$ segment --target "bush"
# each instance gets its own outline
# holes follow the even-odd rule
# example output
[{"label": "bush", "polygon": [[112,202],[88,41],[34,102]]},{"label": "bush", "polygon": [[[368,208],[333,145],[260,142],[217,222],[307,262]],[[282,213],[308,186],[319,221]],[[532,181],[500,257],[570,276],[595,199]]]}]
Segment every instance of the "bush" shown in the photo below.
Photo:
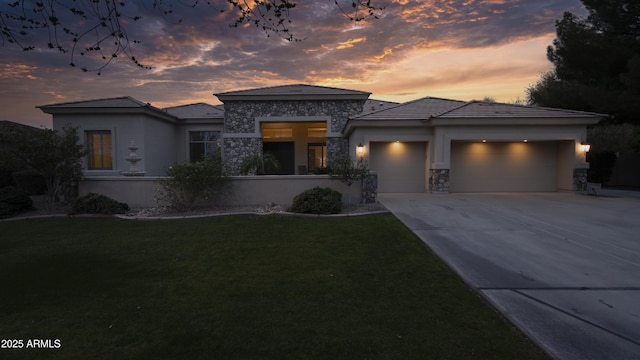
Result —
[{"label": "bush", "polygon": [[590,166],[588,170],[588,178],[590,182],[605,184],[609,181],[613,172],[613,169],[617,160],[617,156],[615,152],[589,152],[587,155],[587,160]]},{"label": "bush", "polygon": [[80,214],[123,214],[130,209],[126,203],[121,203],[102,194],[90,193],[88,194],[77,198],[72,205],[68,213],[69,215]]},{"label": "bush", "polygon": [[342,194],[339,192],[329,188],[322,188],[318,186],[303,192],[294,197],[292,206],[288,208],[288,211],[298,213],[321,214],[333,214],[340,213],[342,209]]},{"label": "bush", "polygon": [[14,182],[12,174],[15,170],[10,168],[6,168],[0,167],[0,188],[12,186],[15,186],[15,182]]},{"label": "bush", "polygon": [[0,188],[0,217],[5,217],[21,213],[33,209],[33,201],[24,191],[15,187],[11,186],[9,187]]},{"label": "bush", "polygon": [[185,210],[193,208],[198,200],[207,199],[210,203],[214,203],[220,200],[224,194],[226,181],[227,177],[224,168],[224,164],[219,153],[212,157],[206,157],[202,160],[191,163],[177,163],[171,166],[167,171],[168,178],[160,181],[161,188],[159,194],[159,201],[167,202],[174,208],[180,210]]},{"label": "bush", "polygon": [[37,171],[32,169],[17,171],[12,174],[13,179],[17,186],[24,190],[27,194],[32,195],[41,195],[46,194],[47,190],[44,176]]}]

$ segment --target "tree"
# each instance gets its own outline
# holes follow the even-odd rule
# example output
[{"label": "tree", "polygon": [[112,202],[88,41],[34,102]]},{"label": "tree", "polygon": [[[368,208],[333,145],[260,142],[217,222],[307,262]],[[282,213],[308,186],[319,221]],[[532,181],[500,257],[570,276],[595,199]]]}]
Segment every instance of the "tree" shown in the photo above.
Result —
[{"label": "tree", "polygon": [[344,155],[336,160],[331,167],[330,172],[330,177],[341,181],[349,187],[355,182],[359,180],[361,181],[367,177],[370,173],[367,163],[362,159],[354,161],[347,155]]},{"label": "tree", "polygon": [[220,153],[217,153],[213,156],[205,156],[202,160],[191,163],[174,163],[167,171],[168,178],[160,180],[161,189],[159,193],[159,200],[168,202],[170,206],[179,210],[185,210],[192,209],[196,204],[198,200],[206,199],[210,204],[214,204],[220,201],[225,191],[225,187],[227,176],[222,158]]},{"label": "tree", "polygon": [[[214,13],[230,13],[232,20],[228,26],[236,28],[251,25],[265,32],[268,36],[275,34],[289,41],[301,41],[289,29],[298,2],[291,0],[223,0],[174,2],[167,0],[154,0],[145,4],[145,0],[72,0],[68,1],[14,0],[8,3],[0,4],[0,40],[4,43],[13,44],[26,51],[42,48],[56,49],[61,52],[70,54],[70,66],[76,66],[76,56],[95,56],[102,61],[102,66],[95,69],[98,73],[118,57],[126,57],[138,67],[149,69],[149,65],[143,65],[133,54],[133,45],[141,42],[130,36],[135,30],[135,24],[156,18],[166,22],[181,23],[188,11],[193,11],[197,14]],[[351,21],[359,22],[369,18],[377,18],[379,13],[383,8],[374,4],[374,0],[332,0],[337,8]],[[43,31],[47,35],[44,43],[39,44],[34,42]],[[312,6],[320,6],[322,2],[317,2]],[[87,67],[82,67],[82,71],[89,71]],[[151,6],[151,13],[145,10]]]},{"label": "tree", "polygon": [[565,13],[561,20],[556,21],[557,37],[547,51],[547,57],[554,65],[554,71],[543,75],[539,81],[527,89],[528,103],[536,105],[569,108],[579,110],[599,112],[612,115],[610,121],[640,123],[640,3],[634,0],[582,0],[589,14],[587,18],[581,18],[569,12]]},{"label": "tree", "polygon": [[41,174],[45,179],[48,198],[51,208],[64,195],[69,195],[73,187],[83,177],[81,160],[87,153],[82,144],[80,146],[76,128],[64,127],[62,134],[50,129],[44,129],[40,131],[32,131],[16,128],[12,135],[14,139],[10,151],[28,166]]}]

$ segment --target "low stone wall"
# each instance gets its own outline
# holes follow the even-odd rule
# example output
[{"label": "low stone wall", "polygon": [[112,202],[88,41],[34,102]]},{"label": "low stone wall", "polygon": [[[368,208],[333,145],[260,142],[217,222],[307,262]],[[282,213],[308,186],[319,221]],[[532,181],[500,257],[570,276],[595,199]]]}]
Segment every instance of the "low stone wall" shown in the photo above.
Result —
[{"label": "low stone wall", "polygon": [[[225,199],[225,205],[235,206],[258,205],[262,206],[271,203],[286,205],[291,204],[294,196],[315,186],[328,187],[343,193],[343,202],[356,203],[361,202],[361,187],[359,183],[355,183],[350,187],[337,180],[333,180],[327,175],[268,176],[238,176],[230,177],[229,195]],[[158,181],[162,177],[123,177],[87,177],[79,183],[79,195],[81,196],[91,192],[106,195],[118,201],[127,203],[131,208],[150,207],[157,206],[156,191],[160,188]]]}]

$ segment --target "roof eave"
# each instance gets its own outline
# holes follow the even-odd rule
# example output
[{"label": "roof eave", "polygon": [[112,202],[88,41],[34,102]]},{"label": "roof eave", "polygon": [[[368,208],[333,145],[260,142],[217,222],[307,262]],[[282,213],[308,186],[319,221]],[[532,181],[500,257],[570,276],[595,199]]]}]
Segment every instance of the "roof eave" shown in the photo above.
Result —
[{"label": "roof eave", "polygon": [[475,126],[498,125],[518,126],[535,125],[547,125],[551,126],[558,125],[593,125],[598,123],[603,117],[580,117],[457,117],[447,117],[443,118],[437,117],[432,117],[425,122],[430,126]]},{"label": "roof eave", "polygon": [[293,94],[271,95],[251,95],[229,94],[228,95],[222,94],[214,94],[218,99],[224,103],[232,101],[326,101],[345,100],[364,101],[368,99],[369,93],[364,93],[360,94]]},{"label": "roof eave", "polygon": [[45,113],[53,115],[66,115],[75,114],[79,115],[94,114],[145,114],[156,117],[169,122],[177,122],[178,118],[162,110],[148,106],[132,107],[67,107],[69,106],[59,107],[55,105],[45,105],[36,107]]},{"label": "roof eave", "polygon": [[389,128],[394,127],[413,128],[424,127],[424,121],[412,119],[413,120],[394,120],[390,119],[384,120],[376,120],[354,119],[350,119],[346,124],[342,131],[345,136],[349,136],[355,129],[360,128]]}]

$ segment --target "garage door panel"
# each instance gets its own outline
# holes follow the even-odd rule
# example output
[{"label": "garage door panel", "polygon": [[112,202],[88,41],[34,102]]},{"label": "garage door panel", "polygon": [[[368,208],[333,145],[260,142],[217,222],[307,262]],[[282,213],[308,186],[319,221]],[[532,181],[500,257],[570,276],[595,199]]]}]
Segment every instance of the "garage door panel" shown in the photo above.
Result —
[{"label": "garage door panel", "polygon": [[370,169],[378,174],[378,192],[425,192],[425,174],[426,142],[372,142],[370,145],[370,157],[369,161]]},{"label": "garage door panel", "polygon": [[557,191],[557,144],[553,142],[505,143],[483,143],[453,142],[451,149],[450,192],[483,192],[516,191]]}]

